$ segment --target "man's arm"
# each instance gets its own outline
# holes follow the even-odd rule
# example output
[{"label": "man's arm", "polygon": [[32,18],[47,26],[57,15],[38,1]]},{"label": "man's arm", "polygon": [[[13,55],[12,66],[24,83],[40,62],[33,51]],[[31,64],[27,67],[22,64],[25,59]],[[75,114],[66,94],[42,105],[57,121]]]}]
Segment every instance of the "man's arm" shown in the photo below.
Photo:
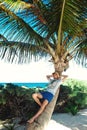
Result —
[{"label": "man's arm", "polygon": [[61,79],[63,83],[66,79],[67,79],[68,75],[61,75]]},{"label": "man's arm", "polygon": [[48,80],[52,80],[50,79],[54,76],[52,75],[48,75],[46,76]]}]

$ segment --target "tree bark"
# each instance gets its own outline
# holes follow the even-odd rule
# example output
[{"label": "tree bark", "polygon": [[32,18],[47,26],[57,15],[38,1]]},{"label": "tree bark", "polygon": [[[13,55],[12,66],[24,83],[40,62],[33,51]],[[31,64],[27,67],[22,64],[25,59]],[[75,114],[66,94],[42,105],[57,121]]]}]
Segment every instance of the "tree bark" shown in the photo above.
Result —
[{"label": "tree bark", "polygon": [[55,106],[59,93],[59,89],[60,90],[59,88],[55,95],[53,99],[47,106],[43,113],[31,124],[27,123],[27,130],[45,130],[45,129],[47,126],[50,120]]}]

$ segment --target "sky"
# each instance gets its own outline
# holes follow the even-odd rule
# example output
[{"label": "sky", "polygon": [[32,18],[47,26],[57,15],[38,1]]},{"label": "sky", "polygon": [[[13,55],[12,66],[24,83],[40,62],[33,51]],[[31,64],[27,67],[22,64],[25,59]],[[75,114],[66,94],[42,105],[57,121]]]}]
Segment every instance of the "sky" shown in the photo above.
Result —
[{"label": "sky", "polygon": [[[36,82],[47,82],[46,75],[51,74],[53,71],[54,73],[54,68],[53,64],[49,62],[44,59],[41,60],[37,62],[32,62],[28,64],[16,64],[12,63],[14,64],[3,62],[5,61],[0,60],[0,82],[2,83],[5,82],[3,83],[8,83],[11,82],[9,83],[17,82],[15,83],[29,82],[27,83]],[[70,68],[65,72],[62,74],[67,74],[69,78],[71,78],[83,80],[87,80],[87,68],[82,68],[82,67],[75,64],[75,62],[70,62]]]}]

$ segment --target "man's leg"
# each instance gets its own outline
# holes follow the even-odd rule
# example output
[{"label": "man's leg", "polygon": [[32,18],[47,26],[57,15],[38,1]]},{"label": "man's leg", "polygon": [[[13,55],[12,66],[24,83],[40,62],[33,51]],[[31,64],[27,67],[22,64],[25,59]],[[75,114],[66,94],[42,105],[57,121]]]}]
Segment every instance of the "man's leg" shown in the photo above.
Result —
[{"label": "man's leg", "polygon": [[39,117],[39,115],[41,115],[45,108],[48,104],[48,100],[44,100],[38,112],[29,120],[28,121],[29,123],[33,123],[35,119]]},{"label": "man's leg", "polygon": [[41,98],[42,100],[43,96],[39,93],[35,93],[31,95],[33,96],[32,97],[39,106],[43,105],[42,104],[40,101]]}]

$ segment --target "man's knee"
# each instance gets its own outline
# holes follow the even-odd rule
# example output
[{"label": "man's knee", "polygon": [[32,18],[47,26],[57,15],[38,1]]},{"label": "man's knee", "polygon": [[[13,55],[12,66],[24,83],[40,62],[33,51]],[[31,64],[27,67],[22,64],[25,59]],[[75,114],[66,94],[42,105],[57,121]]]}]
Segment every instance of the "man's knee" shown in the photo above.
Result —
[{"label": "man's knee", "polygon": [[41,109],[46,109],[44,108],[48,105],[48,101],[46,99],[41,106]]},{"label": "man's knee", "polygon": [[33,99],[37,98],[37,94],[35,93],[33,93],[32,96]]},{"label": "man's knee", "polygon": [[34,93],[33,95],[32,93],[32,98],[35,99],[42,99],[44,97],[39,93]]}]

